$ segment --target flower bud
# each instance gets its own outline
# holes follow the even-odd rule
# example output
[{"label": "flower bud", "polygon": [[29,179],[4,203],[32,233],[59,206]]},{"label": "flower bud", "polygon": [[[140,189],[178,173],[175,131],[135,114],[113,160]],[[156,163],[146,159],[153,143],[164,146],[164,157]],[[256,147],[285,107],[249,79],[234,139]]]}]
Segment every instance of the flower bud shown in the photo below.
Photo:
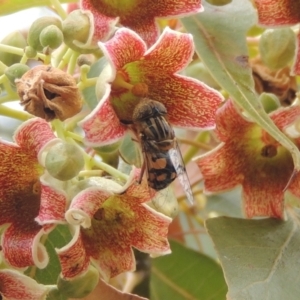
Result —
[{"label": "flower bud", "polygon": [[295,33],[289,28],[283,28],[279,29],[269,29],[264,32],[261,37],[259,43],[259,48],[261,57],[263,61],[269,68],[274,69],[279,69],[287,66],[289,62],[293,59],[295,54],[296,40]]},{"label": "flower bud", "polygon": [[44,47],[41,43],[40,40],[40,35],[43,30],[47,27],[51,25],[54,25],[60,29],[62,29],[62,27],[61,20],[57,18],[47,16],[49,17],[42,17],[33,22],[29,30],[27,39],[29,46],[30,46],[37,51],[42,51]]},{"label": "flower bud", "polygon": [[88,53],[92,53],[96,51],[100,51],[98,46],[96,43],[92,43],[91,41],[93,33],[90,32],[91,28],[91,23],[90,18],[92,17],[89,11],[73,10],[62,23],[62,29],[64,37],[64,42],[73,50],[83,54]]},{"label": "flower bud", "polygon": [[43,47],[48,47],[52,49],[56,49],[57,48],[62,44],[63,40],[63,34],[62,32],[57,26],[53,25],[49,25],[42,30],[39,37],[40,43]]},{"label": "flower bud", "polygon": [[69,280],[59,277],[57,284],[57,287],[60,292],[64,295],[69,298],[82,298],[86,296],[92,292],[97,285],[99,280],[99,274],[98,270],[94,267],[90,266],[87,272],[73,279],[69,279]]},{"label": "flower bud", "polygon": [[51,147],[46,156],[45,161],[45,166],[50,175],[59,180],[64,181],[69,180],[75,177],[80,172],[84,165],[84,161],[83,156],[81,152],[78,147],[72,144],[64,143],[58,143]]},{"label": "flower bud", "polygon": [[[12,32],[3,39],[0,43],[2,44],[20,48],[23,48],[27,46],[27,43],[25,38],[21,32],[19,31],[14,31],[16,32]],[[5,65],[10,66],[20,61],[20,56],[18,55],[2,51],[0,51],[0,61],[4,63]]]},{"label": "flower bud", "polygon": [[263,93],[259,96],[259,100],[262,104],[264,108],[264,110],[268,113],[269,113],[275,110],[281,106],[280,103],[280,102],[277,96],[271,93]]},{"label": "flower bud", "polygon": [[21,78],[30,68],[27,65],[19,63],[17,63],[12,65],[5,70],[5,74],[13,85],[15,85],[15,79]]},{"label": "flower bud", "polygon": [[26,54],[27,58],[35,58],[37,54],[37,51],[30,46],[26,46],[24,50],[25,52],[25,56]]}]

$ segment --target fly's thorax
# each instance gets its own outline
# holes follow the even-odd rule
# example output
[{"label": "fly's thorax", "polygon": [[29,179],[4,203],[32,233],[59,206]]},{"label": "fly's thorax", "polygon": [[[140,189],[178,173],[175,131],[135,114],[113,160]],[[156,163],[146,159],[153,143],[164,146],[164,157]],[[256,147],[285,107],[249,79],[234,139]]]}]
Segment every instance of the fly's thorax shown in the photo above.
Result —
[{"label": "fly's thorax", "polygon": [[150,118],[155,117],[153,118],[160,116],[165,116],[167,113],[166,107],[161,103],[147,98],[143,98],[135,107],[133,113],[132,119],[134,123],[142,122],[143,121]]}]

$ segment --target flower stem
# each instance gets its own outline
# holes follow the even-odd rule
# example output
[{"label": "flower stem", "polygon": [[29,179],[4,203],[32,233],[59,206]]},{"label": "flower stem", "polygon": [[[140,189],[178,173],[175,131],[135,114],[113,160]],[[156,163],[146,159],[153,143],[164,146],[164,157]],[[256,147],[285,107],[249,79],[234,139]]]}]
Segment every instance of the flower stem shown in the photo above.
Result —
[{"label": "flower stem", "polygon": [[55,9],[60,17],[63,19],[65,19],[67,17],[67,13],[66,12],[59,1],[60,0],[50,0],[50,1],[52,5]]},{"label": "flower stem", "polygon": [[33,116],[25,112],[17,110],[12,109],[4,105],[1,105],[0,103],[0,115],[16,119],[23,121],[25,121],[33,117]]},{"label": "flower stem", "polygon": [[0,74],[3,74],[7,68],[7,67],[4,63],[0,61]]},{"label": "flower stem", "polygon": [[13,54],[20,55],[18,56],[23,56],[24,52],[25,51],[21,48],[11,46],[3,44],[0,44],[0,52],[7,52]]},{"label": "flower stem", "polygon": [[67,73],[72,74],[70,75],[74,74],[76,67],[77,63],[77,59],[79,55],[79,53],[74,51],[72,51],[72,54],[69,61],[68,66]]},{"label": "flower stem", "polygon": [[68,50],[69,49],[67,45],[63,45],[63,46],[60,50],[59,48],[59,52],[55,54],[53,65],[54,67],[58,67],[64,56]]}]

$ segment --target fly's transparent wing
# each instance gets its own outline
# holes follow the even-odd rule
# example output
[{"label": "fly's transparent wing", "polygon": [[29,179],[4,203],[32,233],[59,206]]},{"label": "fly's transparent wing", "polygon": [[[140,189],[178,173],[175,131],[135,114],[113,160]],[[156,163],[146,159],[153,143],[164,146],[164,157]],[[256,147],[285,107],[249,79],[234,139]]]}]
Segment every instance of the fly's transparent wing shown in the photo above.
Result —
[{"label": "fly's transparent wing", "polygon": [[175,140],[175,147],[169,150],[169,154],[177,174],[179,181],[182,186],[185,193],[187,197],[189,204],[193,205],[194,203],[194,199],[188,176],[186,172],[185,165],[182,158],[181,152],[178,144]]},{"label": "fly's transparent wing", "polygon": [[[152,206],[155,210],[164,214],[172,218],[176,217],[178,213],[179,209],[177,199],[173,190],[169,185],[168,187],[164,189],[159,191],[155,191],[155,194],[152,199],[151,202],[150,206]],[[154,190],[150,188],[153,192]]]}]

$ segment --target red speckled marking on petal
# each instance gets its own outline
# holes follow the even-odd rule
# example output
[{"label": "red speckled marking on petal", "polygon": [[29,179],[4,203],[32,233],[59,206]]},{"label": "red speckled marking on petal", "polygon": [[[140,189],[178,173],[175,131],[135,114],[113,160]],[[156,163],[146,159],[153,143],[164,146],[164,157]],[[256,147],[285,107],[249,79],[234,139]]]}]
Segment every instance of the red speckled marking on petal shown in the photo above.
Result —
[{"label": "red speckled marking on petal", "polygon": [[163,254],[170,253],[170,246],[167,238],[168,232],[168,228],[173,219],[157,212],[146,205],[140,205],[139,208],[139,212],[136,216],[136,223],[140,224],[140,226],[135,228],[134,232],[132,232],[132,245],[141,251],[146,252],[159,254]]},{"label": "red speckled marking on petal", "polygon": [[99,46],[105,55],[111,62],[113,68],[117,69],[121,69],[124,65],[130,62],[138,60],[143,56],[147,48],[145,42],[133,31],[129,29],[125,28],[120,28],[116,33],[114,37],[105,43],[99,43]]},{"label": "red speckled marking on petal", "polygon": [[126,129],[120,122],[113,109],[111,105],[108,97],[110,93],[110,86],[106,91],[106,92],[103,98],[99,103],[95,109],[83,120],[79,124],[83,129],[85,133],[85,141],[87,145],[92,146],[99,146],[112,143],[118,140],[124,136]]},{"label": "red speckled marking on petal", "polygon": [[56,250],[59,257],[60,263],[61,264],[62,274],[64,278],[72,278],[78,275],[84,273],[88,269],[90,261],[89,257],[86,253],[84,242],[82,241],[82,237],[80,231],[80,227],[78,226],[72,240],[69,244],[62,248]]},{"label": "red speckled marking on petal", "polygon": [[162,102],[167,108],[169,121],[175,126],[192,129],[211,129],[215,127],[216,112],[223,98],[221,94],[203,83],[194,79],[178,75],[174,75],[169,77],[157,76],[150,84],[149,80],[149,98]]},{"label": "red speckled marking on petal", "polygon": [[285,25],[292,25],[300,22],[300,0],[276,0],[278,1],[270,0],[254,0],[255,4],[257,8],[259,21],[260,24],[268,26]]},{"label": "red speckled marking on petal", "polygon": [[265,216],[279,218],[283,218],[284,210],[284,203],[283,194],[284,184],[277,185],[278,181],[274,184],[271,184],[271,177],[267,184],[264,180],[261,183],[253,184],[253,181],[247,182],[247,180],[243,186],[244,210],[247,218],[251,218],[257,216]]},{"label": "red speckled marking on petal", "polygon": [[52,223],[51,224],[65,223],[64,215],[66,210],[67,202],[67,196],[64,191],[60,191],[50,186],[46,182],[42,181],[41,190],[41,202],[40,207],[39,214],[35,220],[41,225]]},{"label": "red speckled marking on petal", "polygon": [[196,160],[197,165],[198,165],[204,178],[205,188],[205,192],[217,192],[229,190],[233,188],[242,183],[244,177],[242,173],[244,165],[243,161],[239,161],[235,155],[236,154],[231,152],[232,148],[225,144],[220,144],[218,147],[207,153]]},{"label": "red speckled marking on petal", "polygon": [[46,285],[39,284],[33,279],[22,274],[14,270],[2,269],[0,272],[0,293],[5,299],[14,300],[39,300],[44,299],[49,289]]},{"label": "red speckled marking on petal", "polygon": [[275,111],[271,114],[271,118],[279,129],[283,130],[285,127],[295,122],[300,116],[300,106],[297,105],[295,106],[279,109]]},{"label": "red speckled marking on petal", "polygon": [[100,271],[106,280],[128,271],[134,271],[136,266],[135,264],[135,260],[133,252],[129,245],[118,248],[117,247],[106,249],[102,252],[100,248],[99,259],[91,259],[100,266]]},{"label": "red speckled marking on petal", "polygon": [[300,75],[300,32],[298,32],[298,34],[296,36],[296,49],[294,61],[293,65],[291,69],[291,75]]},{"label": "red speckled marking on petal", "polygon": [[34,153],[34,150],[37,156],[39,151],[46,143],[55,138],[55,136],[52,131],[48,123],[43,119],[39,118],[35,118],[29,120],[25,122],[19,127],[14,136],[14,139],[18,145],[25,149],[27,149]]},{"label": "red speckled marking on petal", "polygon": [[158,41],[146,52],[143,60],[141,61],[140,66],[143,70],[143,72],[147,72],[147,68],[153,69],[160,70],[167,74],[172,74],[182,70],[192,60],[192,56],[194,52],[193,38],[192,35],[184,33],[179,33],[168,28],[166,28],[163,32]]},{"label": "red speckled marking on petal", "polygon": [[[4,257],[9,264],[15,267],[20,268],[26,267],[35,264],[33,253],[33,247],[39,247],[38,242],[39,241],[35,241],[35,237],[40,234],[40,231],[43,231],[42,227],[35,222],[33,221],[22,224],[16,225],[12,224],[6,229],[2,237],[2,248]],[[42,264],[45,259],[47,260],[47,257],[39,257]]]}]

